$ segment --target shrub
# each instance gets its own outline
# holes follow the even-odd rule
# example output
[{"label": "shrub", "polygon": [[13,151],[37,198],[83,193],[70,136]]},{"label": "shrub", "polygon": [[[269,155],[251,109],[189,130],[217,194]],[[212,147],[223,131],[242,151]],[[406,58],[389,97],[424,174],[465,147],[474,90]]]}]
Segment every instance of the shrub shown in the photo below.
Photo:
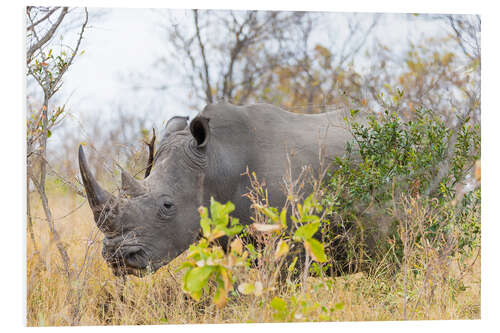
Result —
[{"label": "shrub", "polygon": [[[330,173],[326,186],[327,192],[323,203],[334,213],[329,216],[331,246],[342,254],[343,266],[338,264],[337,268],[357,269],[375,257],[374,248],[387,251],[388,237],[397,239],[394,251],[398,260],[402,255],[402,244],[396,231],[400,218],[402,198],[419,198],[422,205],[432,207],[435,218],[426,221],[425,238],[435,238],[443,233],[449,235],[452,229],[458,229],[459,250],[473,247],[477,244],[480,233],[480,223],[478,219],[466,218],[477,213],[480,208],[480,187],[472,189],[474,181],[470,176],[472,168],[480,156],[480,128],[469,124],[469,119],[459,118],[456,130],[447,127],[443,121],[430,110],[416,109],[413,120],[403,121],[398,113],[386,111],[381,115],[369,115],[365,124],[353,120],[358,111],[351,111],[351,118],[346,119],[352,131],[354,145],[347,143],[347,154],[344,158],[336,157],[334,172]],[[385,231],[387,236],[382,238],[380,233]]]}]

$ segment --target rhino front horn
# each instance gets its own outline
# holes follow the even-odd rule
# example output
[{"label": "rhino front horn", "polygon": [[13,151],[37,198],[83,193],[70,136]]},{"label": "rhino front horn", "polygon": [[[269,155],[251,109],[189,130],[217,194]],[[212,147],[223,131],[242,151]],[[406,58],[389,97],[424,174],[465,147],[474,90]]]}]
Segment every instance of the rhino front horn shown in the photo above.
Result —
[{"label": "rhino front horn", "polygon": [[131,175],[125,170],[122,167],[118,166],[121,170],[121,176],[122,188],[125,193],[131,197],[136,197],[141,195],[145,193],[146,191],[142,184]]},{"label": "rhino front horn", "polygon": [[91,172],[89,168],[82,146],[80,144],[79,149],[79,165],[82,179],[90,206],[94,214],[97,225],[101,231],[108,231],[107,224],[110,224],[107,218],[101,218],[101,214],[106,206],[107,205],[109,206],[117,200],[112,195],[100,186]]}]

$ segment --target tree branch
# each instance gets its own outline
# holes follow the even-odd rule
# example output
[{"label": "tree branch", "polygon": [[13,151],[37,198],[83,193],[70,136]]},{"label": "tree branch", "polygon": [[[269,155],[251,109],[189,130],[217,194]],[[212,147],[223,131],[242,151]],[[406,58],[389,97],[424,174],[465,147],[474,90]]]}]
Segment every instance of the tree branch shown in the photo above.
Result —
[{"label": "tree branch", "polygon": [[26,56],[27,64],[31,63],[31,59],[35,51],[39,49],[49,41],[53,36],[60,24],[63,20],[68,11],[68,7],[63,7],[63,8],[57,20],[51,27],[49,30],[38,42],[31,46],[27,52],[27,58]]},{"label": "tree branch", "polygon": [[42,22],[48,19],[54,12],[60,8],[61,7],[55,7],[49,11],[46,15],[39,20],[33,23],[28,27],[27,26],[27,31],[33,30],[34,28],[35,27]]},{"label": "tree branch", "polygon": [[205,50],[203,42],[201,40],[199,25],[198,15],[198,11],[199,10],[195,9],[193,10],[194,14],[194,21],[196,30],[196,34],[201,53],[204,67],[205,79],[206,90],[206,94],[207,102],[209,103],[213,103],[213,98],[211,88],[209,72],[208,67],[208,62],[205,54]]},{"label": "tree branch", "polygon": [[84,8],[85,12],[85,20],[83,24],[82,25],[77,43],[71,57],[64,68],[59,74],[55,81],[53,82],[51,94],[50,93],[49,98],[59,90],[60,86],[58,88],[57,86],[62,78],[62,77],[73,62],[74,59],[78,51],[82,41],[84,32],[88,22],[88,12],[87,8]]}]

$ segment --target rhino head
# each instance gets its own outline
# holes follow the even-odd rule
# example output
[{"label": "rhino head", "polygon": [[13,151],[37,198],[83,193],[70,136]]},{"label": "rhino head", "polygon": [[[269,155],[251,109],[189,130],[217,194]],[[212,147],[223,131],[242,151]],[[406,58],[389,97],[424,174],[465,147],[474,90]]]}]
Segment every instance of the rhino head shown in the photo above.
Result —
[{"label": "rhino head", "polygon": [[168,122],[154,159],[154,166],[146,179],[138,180],[124,170],[121,171],[121,187],[119,195],[114,196],[100,186],[90,170],[82,147],[79,148],[79,165],[89,204],[92,210],[97,226],[104,235],[102,255],[112,268],[115,275],[131,274],[141,276],[147,272],[154,272],[184,251],[199,236],[199,217],[197,209],[203,202],[204,197],[203,188],[204,168],[206,164],[205,147],[209,139],[208,130],[208,120],[202,117],[195,117],[188,128],[187,117],[174,117]]}]

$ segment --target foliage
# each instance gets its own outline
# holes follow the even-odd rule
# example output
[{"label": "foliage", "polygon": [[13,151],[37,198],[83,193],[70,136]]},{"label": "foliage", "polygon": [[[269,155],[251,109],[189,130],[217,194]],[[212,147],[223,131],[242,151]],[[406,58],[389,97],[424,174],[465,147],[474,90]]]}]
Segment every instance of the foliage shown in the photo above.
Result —
[{"label": "foliage", "polygon": [[237,219],[228,216],[235,208],[233,204],[229,202],[223,205],[211,198],[210,217],[205,206],[199,209],[201,220],[200,224],[202,229],[203,237],[198,243],[191,245],[188,251],[187,260],[181,265],[180,269],[186,269],[183,282],[183,290],[189,294],[194,300],[199,301],[203,293],[203,290],[208,290],[211,282],[216,283],[216,288],[214,293],[213,302],[219,307],[225,306],[228,294],[233,288],[233,283],[232,268],[242,266],[248,266],[248,252],[243,250],[243,246],[240,239],[236,238],[230,242],[230,249],[226,254],[220,245],[215,242],[219,238],[225,236],[230,239],[241,231],[242,227]]},{"label": "foliage", "polygon": [[[222,204],[211,198],[210,217],[206,207],[200,207],[200,224],[203,238],[195,244],[190,246],[186,259],[179,269],[187,269],[184,276],[183,288],[195,301],[200,301],[204,290],[208,292],[212,280],[217,286],[214,292],[213,302],[222,308],[226,305],[228,293],[232,291],[235,280],[234,270],[240,268],[248,270],[252,266],[250,260],[256,260],[254,267],[260,266],[266,254],[271,254],[270,264],[276,267],[280,266],[291,247],[301,243],[307,255],[306,261],[313,260],[320,263],[328,261],[324,249],[324,244],[314,237],[320,228],[321,218],[314,213],[324,211],[316,198],[311,194],[301,203],[297,203],[297,216],[291,216],[295,228],[287,229],[287,209],[283,208],[279,214],[277,208],[258,205],[254,205],[255,209],[267,217],[267,223],[254,223],[251,227],[258,233],[273,233],[271,245],[272,253],[268,247],[269,239],[263,248],[256,249],[251,243],[244,244],[241,238],[237,236],[243,229],[238,220],[228,215],[236,208],[231,202]],[[262,278],[252,281],[242,282],[237,289],[244,295],[260,296],[271,289],[267,282],[263,287]],[[229,248],[225,251],[217,241],[222,237],[226,237]],[[305,276],[307,276],[310,263],[306,263]]]},{"label": "foliage", "polygon": [[425,235],[435,237],[442,232],[448,233],[451,225],[463,231],[460,235],[460,248],[475,246],[480,235],[480,224],[476,221],[463,218],[479,208],[480,188],[470,191],[465,190],[465,186],[472,186],[474,181],[470,176],[472,168],[480,157],[480,129],[478,125],[471,126],[468,119],[458,119],[459,123],[455,130],[446,126],[442,119],[429,110],[421,108],[415,110],[413,120],[403,121],[398,113],[386,111],[380,115],[369,115],[365,125],[353,120],[358,111],[351,111],[351,117],[348,121],[355,141],[355,147],[347,144],[347,157],[335,159],[336,170],[331,173],[327,186],[329,193],[325,198],[325,205],[329,206],[336,213],[329,218],[337,224],[341,221],[346,225],[356,226],[360,220],[373,219],[375,215],[382,219],[378,224],[397,222],[399,205],[402,197],[416,197],[425,205],[440,212],[434,220],[429,220],[426,227],[430,232]]},{"label": "foliage", "polygon": [[[261,210],[263,214],[269,218],[269,220],[281,226],[281,230],[285,238],[290,238],[286,235],[291,235],[291,239],[296,242],[301,243],[304,247],[308,255],[314,260],[318,262],[325,262],[326,258],[324,250],[324,246],[321,242],[314,238],[320,228],[321,220],[320,216],[316,215],[322,212],[323,208],[312,193],[304,200],[303,204],[297,202],[297,216],[290,216],[295,228],[287,229],[287,225],[286,208],[283,208],[278,216],[276,207],[269,207],[255,206],[256,209]],[[283,241],[277,249],[275,253],[282,253],[287,251],[281,249],[288,247]]]}]

